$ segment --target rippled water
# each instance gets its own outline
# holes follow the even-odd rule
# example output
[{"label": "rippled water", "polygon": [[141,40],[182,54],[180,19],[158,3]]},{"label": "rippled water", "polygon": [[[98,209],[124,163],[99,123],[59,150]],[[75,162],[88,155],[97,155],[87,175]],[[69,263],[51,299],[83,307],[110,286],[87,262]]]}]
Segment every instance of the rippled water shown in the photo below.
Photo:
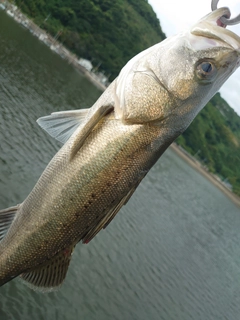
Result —
[{"label": "rippled water", "polygon": [[[139,320],[151,319],[178,320],[238,320],[240,312],[240,210],[206,179],[190,167],[171,150],[168,150],[147,176],[125,208],[121,211],[105,231],[100,232],[89,245],[78,245],[74,253],[66,280],[60,291],[47,294],[34,292],[17,279],[12,281],[0,288],[0,320],[32,319],[71,320],[75,319],[102,320],[124,319]],[[101,93],[75,70],[36,39],[26,30],[14,23],[5,13],[0,11],[0,209],[23,201],[32,188],[48,162],[58,149],[60,145],[42,131],[34,121],[39,117],[58,110],[90,107]]]}]

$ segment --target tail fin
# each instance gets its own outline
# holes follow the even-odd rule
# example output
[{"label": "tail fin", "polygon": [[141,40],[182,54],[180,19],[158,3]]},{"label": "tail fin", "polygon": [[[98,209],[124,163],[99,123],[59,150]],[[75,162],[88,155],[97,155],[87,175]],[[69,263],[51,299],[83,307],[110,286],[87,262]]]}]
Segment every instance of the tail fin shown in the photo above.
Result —
[{"label": "tail fin", "polygon": [[20,204],[17,205],[13,207],[10,207],[6,209],[0,210],[0,241],[3,239],[7,232],[10,226],[11,225],[14,218],[20,206]]}]

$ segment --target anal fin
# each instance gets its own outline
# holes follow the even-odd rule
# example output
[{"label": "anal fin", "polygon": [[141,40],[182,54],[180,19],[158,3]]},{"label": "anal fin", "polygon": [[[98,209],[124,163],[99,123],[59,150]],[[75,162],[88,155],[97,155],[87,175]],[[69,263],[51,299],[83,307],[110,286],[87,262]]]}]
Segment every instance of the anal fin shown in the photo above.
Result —
[{"label": "anal fin", "polygon": [[7,232],[20,206],[21,205],[15,205],[17,206],[10,207],[6,209],[0,210],[0,241],[3,239]]},{"label": "anal fin", "polygon": [[52,291],[61,285],[65,278],[67,273],[67,272],[75,244],[70,247],[65,249],[57,254],[51,259],[43,265],[37,268],[26,273],[23,273],[19,276],[25,281],[26,281],[29,286],[34,289],[45,292]]}]

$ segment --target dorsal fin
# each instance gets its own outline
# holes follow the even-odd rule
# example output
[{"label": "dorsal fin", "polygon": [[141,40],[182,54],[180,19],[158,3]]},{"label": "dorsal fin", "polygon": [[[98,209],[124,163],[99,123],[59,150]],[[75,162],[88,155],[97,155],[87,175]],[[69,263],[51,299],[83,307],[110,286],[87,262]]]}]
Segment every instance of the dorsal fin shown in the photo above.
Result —
[{"label": "dorsal fin", "polygon": [[57,254],[45,264],[27,273],[20,274],[21,279],[27,282],[30,287],[36,290],[47,292],[55,290],[61,285],[64,280],[66,276],[71,257],[74,248],[74,244],[70,247],[65,249]]},{"label": "dorsal fin", "polygon": [[21,205],[17,205],[17,206],[7,208],[7,209],[0,210],[0,241],[3,239],[9,228],[20,206]]},{"label": "dorsal fin", "polygon": [[50,135],[56,139],[64,144],[71,136],[73,133],[81,124],[86,117],[89,111],[89,109],[81,109],[79,110],[73,110],[67,111],[55,112],[50,115],[42,117],[37,120],[37,123]]}]

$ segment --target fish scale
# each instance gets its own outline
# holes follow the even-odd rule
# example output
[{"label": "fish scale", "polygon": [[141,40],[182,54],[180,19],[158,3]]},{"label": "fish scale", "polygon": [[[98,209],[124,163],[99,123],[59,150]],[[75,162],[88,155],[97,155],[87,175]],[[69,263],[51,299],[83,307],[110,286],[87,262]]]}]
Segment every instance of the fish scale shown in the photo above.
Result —
[{"label": "fish scale", "polygon": [[53,113],[38,120],[38,124],[52,136],[64,144],[46,168],[30,194],[22,204],[0,211],[0,286],[18,276],[34,287],[44,291],[48,291],[61,285],[66,275],[74,247],[80,240],[87,244],[102,229],[109,225],[122,206],[126,204],[146,174],[167,148],[189,125],[197,114],[240,64],[240,37],[218,25],[220,17],[229,13],[228,8],[221,8],[204,17],[193,27],[148,49],[131,59],[121,71],[119,75],[90,109],[74,110]]}]

